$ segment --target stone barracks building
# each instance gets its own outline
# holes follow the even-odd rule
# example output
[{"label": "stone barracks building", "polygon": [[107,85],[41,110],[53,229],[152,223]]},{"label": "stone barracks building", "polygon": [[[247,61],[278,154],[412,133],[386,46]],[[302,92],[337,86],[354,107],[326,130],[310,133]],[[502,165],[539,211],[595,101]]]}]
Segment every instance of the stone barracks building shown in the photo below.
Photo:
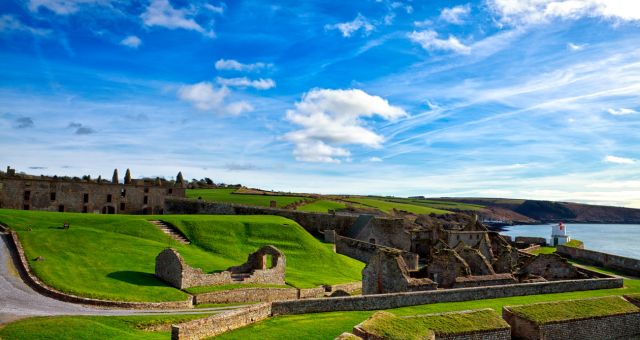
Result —
[{"label": "stone barracks building", "polygon": [[124,182],[120,183],[116,169],[111,181],[100,179],[96,180],[75,178],[62,178],[21,174],[8,167],[6,172],[0,171],[0,208],[31,210],[38,210],[66,212],[114,214],[118,213],[129,214],[162,214],[164,209],[164,201],[166,197],[185,197],[185,185],[181,173],[175,182],[161,179],[131,179],[128,170]]}]

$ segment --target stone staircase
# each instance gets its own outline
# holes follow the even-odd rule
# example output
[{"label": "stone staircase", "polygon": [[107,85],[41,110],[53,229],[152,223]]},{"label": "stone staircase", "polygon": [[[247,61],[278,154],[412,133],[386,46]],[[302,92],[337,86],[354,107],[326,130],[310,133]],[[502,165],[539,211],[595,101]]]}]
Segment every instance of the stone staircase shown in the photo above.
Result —
[{"label": "stone staircase", "polygon": [[167,223],[163,221],[157,220],[148,221],[158,228],[163,232],[175,240],[183,244],[190,244],[190,241],[179,231],[174,227]]}]

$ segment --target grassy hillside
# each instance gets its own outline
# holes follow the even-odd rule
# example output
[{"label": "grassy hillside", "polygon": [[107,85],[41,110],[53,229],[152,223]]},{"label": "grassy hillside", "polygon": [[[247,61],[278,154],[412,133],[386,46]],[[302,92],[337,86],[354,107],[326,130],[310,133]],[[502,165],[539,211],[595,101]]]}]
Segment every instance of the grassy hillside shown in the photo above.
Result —
[{"label": "grassy hillside", "polygon": [[[284,252],[287,257],[287,282],[302,287],[357,281],[361,278],[360,272],[364,265],[360,262],[332,252],[330,245],[319,242],[293,221],[275,216],[188,216],[174,215],[152,216],[103,215],[11,210],[0,209],[0,222],[17,231],[34,272],[46,283],[62,291],[89,297],[115,300],[138,301],[166,301],[185,300],[188,295],[155,278],[155,257],[167,246],[175,247],[190,265],[201,268],[206,272],[221,270],[245,262],[249,253],[266,244],[273,244]],[[192,241],[192,245],[178,244],[145,220],[161,218],[179,226]],[[60,227],[66,222],[70,223],[70,230],[64,230]],[[41,255],[45,261],[34,261]]]},{"label": "grassy hillside", "polygon": [[339,202],[328,200],[318,200],[311,203],[303,205],[296,209],[300,211],[319,212],[325,213],[331,210],[335,210],[347,208],[345,204]]},{"label": "grassy hillside", "polygon": [[[14,340],[53,339],[67,339],[72,340],[81,339],[170,339],[170,331],[168,327],[172,324],[183,322],[207,316],[205,313],[196,315],[165,315],[143,316],[114,316],[110,317],[90,316],[44,317],[31,318],[17,321],[10,324],[0,330],[0,339]],[[158,327],[163,325],[167,326],[162,331],[146,331],[147,327]]]},{"label": "grassy hillside", "polygon": [[333,253],[331,244],[321,243],[293,221],[278,216],[246,216],[166,215],[161,218],[175,225],[197,246],[211,253],[216,254],[215,259],[210,265],[219,270],[245,262],[249,253],[266,244],[272,244],[285,253],[287,262],[286,277],[286,282],[300,288],[314,287],[323,284],[333,284],[357,281],[361,279],[361,271],[364,267],[363,263],[342,255]]},{"label": "grassy hillside", "polygon": [[292,203],[303,200],[307,200],[307,197],[295,196],[263,195],[255,194],[235,194],[236,189],[223,189],[188,189],[185,195],[189,198],[201,198],[206,201],[232,203],[245,205],[269,207],[272,200],[277,202],[277,207],[281,208]]},{"label": "grassy hillside", "polygon": [[386,213],[391,213],[393,209],[406,211],[417,214],[431,214],[429,213],[442,214],[449,213],[449,211],[423,206],[412,204],[403,203],[387,201],[383,199],[373,198],[359,198],[353,197],[346,200],[357,203],[378,209]]},{"label": "grassy hillside", "polygon": [[463,203],[459,202],[445,201],[426,199],[406,198],[389,198],[385,197],[380,199],[382,199],[386,201],[399,203],[410,204],[414,205],[423,206],[436,209],[447,210],[453,209],[453,210],[476,211],[483,209],[484,207],[483,205]]}]

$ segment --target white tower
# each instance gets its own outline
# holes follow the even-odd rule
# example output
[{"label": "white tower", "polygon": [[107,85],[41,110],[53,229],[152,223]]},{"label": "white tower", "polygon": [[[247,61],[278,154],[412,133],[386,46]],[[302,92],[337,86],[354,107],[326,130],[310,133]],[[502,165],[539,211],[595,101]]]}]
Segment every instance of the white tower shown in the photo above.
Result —
[{"label": "white tower", "polygon": [[550,244],[553,246],[562,245],[570,241],[570,237],[567,233],[566,227],[561,221],[560,223],[552,227],[552,231],[551,240]]}]

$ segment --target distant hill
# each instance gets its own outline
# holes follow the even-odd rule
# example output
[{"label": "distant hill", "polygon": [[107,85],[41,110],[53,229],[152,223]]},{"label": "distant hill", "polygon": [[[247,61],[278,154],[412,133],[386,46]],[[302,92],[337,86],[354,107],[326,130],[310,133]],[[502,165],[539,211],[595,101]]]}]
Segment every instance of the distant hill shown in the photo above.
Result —
[{"label": "distant hill", "polygon": [[537,200],[503,199],[498,198],[430,198],[430,200],[440,200],[481,205],[486,208],[478,213],[486,219],[502,220],[506,222],[517,223],[556,222],[597,223],[640,223],[640,209],[584,204],[568,202],[560,202]]}]

